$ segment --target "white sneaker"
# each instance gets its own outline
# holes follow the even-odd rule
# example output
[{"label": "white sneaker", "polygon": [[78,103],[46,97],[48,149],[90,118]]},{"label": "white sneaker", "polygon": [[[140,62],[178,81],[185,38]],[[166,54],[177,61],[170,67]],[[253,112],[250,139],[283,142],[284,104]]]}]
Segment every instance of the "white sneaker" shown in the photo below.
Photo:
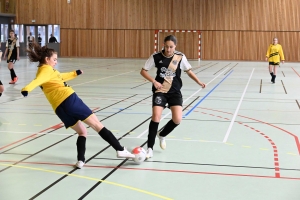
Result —
[{"label": "white sneaker", "polygon": [[131,153],[124,147],[124,150],[122,151],[117,151],[117,157],[120,158],[135,158],[135,155]]},{"label": "white sneaker", "polygon": [[153,152],[152,148],[148,148],[147,150],[146,159],[148,159],[152,157],[153,157]]},{"label": "white sneaker", "polygon": [[166,149],[166,145],[167,147],[165,137],[163,137],[159,135],[160,133],[159,131],[157,134],[157,138],[158,137],[160,141],[160,145],[161,149],[164,149],[162,150]]},{"label": "white sneaker", "polygon": [[74,165],[78,168],[81,169],[84,165],[85,163],[83,161],[79,161]]}]

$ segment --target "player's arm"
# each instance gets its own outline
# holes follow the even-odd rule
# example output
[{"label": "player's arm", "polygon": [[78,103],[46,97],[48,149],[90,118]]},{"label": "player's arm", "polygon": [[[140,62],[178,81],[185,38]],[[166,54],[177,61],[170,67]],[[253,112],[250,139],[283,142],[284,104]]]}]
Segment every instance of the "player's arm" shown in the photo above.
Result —
[{"label": "player's arm", "polygon": [[268,61],[270,55],[271,45],[269,45],[266,55],[266,56],[265,60]]},{"label": "player's arm", "polygon": [[192,70],[187,70],[189,71],[185,71],[192,80],[193,80],[203,88],[207,87],[206,86],[206,84],[200,81],[196,75]]},{"label": "player's arm", "polygon": [[29,94],[27,93],[30,92],[37,87],[49,81],[53,72],[54,71],[50,68],[45,68],[47,69],[44,69],[40,72],[37,74],[36,78],[23,88],[22,88],[21,92],[24,97],[25,97]]},{"label": "player's arm", "polygon": [[79,75],[83,73],[82,70],[76,70],[76,71],[64,73],[61,73],[61,75],[64,81],[68,81],[73,79],[77,77]]}]

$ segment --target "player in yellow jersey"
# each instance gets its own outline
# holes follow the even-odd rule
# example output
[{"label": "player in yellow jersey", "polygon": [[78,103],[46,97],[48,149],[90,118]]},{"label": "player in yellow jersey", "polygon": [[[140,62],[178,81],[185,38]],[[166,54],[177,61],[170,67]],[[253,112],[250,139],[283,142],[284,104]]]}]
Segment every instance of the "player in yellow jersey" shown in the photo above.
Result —
[{"label": "player in yellow jersey", "polygon": [[269,45],[269,47],[266,54],[266,61],[269,61],[269,71],[272,78],[271,81],[273,83],[275,83],[276,76],[277,72],[277,66],[280,64],[281,60],[283,64],[285,60],[283,50],[281,45],[279,44],[278,43],[278,38],[274,37],[276,38],[273,38],[273,43]]},{"label": "player in yellow jersey", "polygon": [[83,122],[95,130],[107,142],[115,149],[119,158],[134,158],[134,155],[127,151],[125,147],[121,146],[119,142],[111,132],[103,126],[96,116],[77,95],[71,87],[67,85],[66,81],[73,79],[82,73],[81,70],[65,73],[60,73],[54,68],[57,63],[57,54],[54,50],[49,48],[46,46],[41,47],[38,43],[32,43],[32,44],[27,51],[30,62],[39,62],[39,63],[35,79],[21,90],[22,95],[26,97],[30,91],[39,86],[41,88],[56,114],[63,122],[66,128],[71,128],[78,133],[77,144],[77,159],[76,168],[82,168],[85,163],[85,154],[87,130]]}]

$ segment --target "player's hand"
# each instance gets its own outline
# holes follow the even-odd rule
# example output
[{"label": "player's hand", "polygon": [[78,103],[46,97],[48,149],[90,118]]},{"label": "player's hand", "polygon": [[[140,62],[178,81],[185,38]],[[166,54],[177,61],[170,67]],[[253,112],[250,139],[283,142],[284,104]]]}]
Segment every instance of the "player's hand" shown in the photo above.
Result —
[{"label": "player's hand", "polygon": [[21,94],[25,97],[29,96],[28,95],[28,91],[21,91]]},{"label": "player's hand", "polygon": [[282,60],[282,64],[284,64],[284,62],[286,61]]},{"label": "player's hand", "polygon": [[164,86],[162,84],[156,81],[155,80],[153,84],[156,89],[160,89]]},{"label": "player's hand", "polygon": [[204,88],[206,87],[206,84],[204,83],[200,83],[201,87]]},{"label": "player's hand", "polygon": [[3,56],[3,60],[6,60],[6,56]]},{"label": "player's hand", "polygon": [[83,71],[81,70],[76,70],[76,72],[77,76],[83,74]]},{"label": "player's hand", "polygon": [[19,55],[17,58],[18,62],[20,59]]},{"label": "player's hand", "polygon": [[268,58],[266,56],[265,61],[268,61]]}]

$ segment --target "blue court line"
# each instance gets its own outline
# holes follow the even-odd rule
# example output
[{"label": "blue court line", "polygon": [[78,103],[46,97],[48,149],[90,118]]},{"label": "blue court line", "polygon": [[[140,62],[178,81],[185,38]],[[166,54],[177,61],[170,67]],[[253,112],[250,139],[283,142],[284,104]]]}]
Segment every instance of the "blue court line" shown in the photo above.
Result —
[{"label": "blue court line", "polygon": [[230,73],[225,76],[220,82],[205,95],[202,99],[198,102],[184,115],[183,114],[183,118],[187,117],[203,100],[213,91],[230,75],[233,71],[234,70],[230,71]]}]

